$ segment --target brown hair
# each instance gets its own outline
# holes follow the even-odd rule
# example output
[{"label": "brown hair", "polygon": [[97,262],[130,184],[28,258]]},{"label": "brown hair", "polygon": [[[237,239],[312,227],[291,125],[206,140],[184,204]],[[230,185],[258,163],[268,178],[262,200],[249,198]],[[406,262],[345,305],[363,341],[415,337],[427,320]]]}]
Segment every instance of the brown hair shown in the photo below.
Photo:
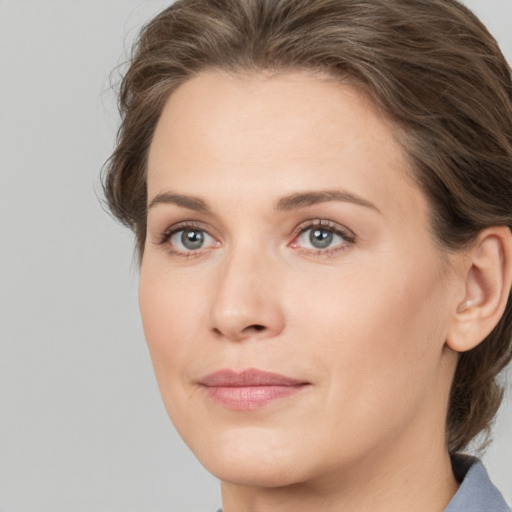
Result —
[{"label": "brown hair", "polygon": [[[510,69],[493,38],[479,20],[457,0],[178,0],[143,28],[120,88],[119,103],[122,122],[118,134],[117,147],[107,164],[104,179],[105,195],[112,213],[135,232],[139,258],[143,255],[146,232],[146,160],[153,133],[165,102],[174,89],[199,72],[214,68],[235,72],[303,69],[325,73],[338,80],[349,79],[396,122],[396,136],[410,156],[413,176],[431,202],[433,232],[440,245],[450,250],[465,248],[486,226],[512,225],[512,86]],[[493,332],[474,350],[461,354],[453,384],[447,419],[447,443],[451,453],[462,449],[478,434],[489,429],[503,396],[496,377],[512,357],[512,302],[509,298],[505,313]]]}]

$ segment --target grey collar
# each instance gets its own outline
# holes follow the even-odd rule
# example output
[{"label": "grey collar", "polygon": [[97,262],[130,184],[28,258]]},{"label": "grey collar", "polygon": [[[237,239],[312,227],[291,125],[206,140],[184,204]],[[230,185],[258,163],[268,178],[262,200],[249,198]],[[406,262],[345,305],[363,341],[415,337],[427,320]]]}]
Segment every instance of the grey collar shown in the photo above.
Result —
[{"label": "grey collar", "polygon": [[444,512],[511,512],[510,509],[499,491],[491,482],[487,472],[482,463],[477,458],[464,455],[458,454],[452,457],[452,463],[454,474],[461,484],[459,489],[446,508]]}]

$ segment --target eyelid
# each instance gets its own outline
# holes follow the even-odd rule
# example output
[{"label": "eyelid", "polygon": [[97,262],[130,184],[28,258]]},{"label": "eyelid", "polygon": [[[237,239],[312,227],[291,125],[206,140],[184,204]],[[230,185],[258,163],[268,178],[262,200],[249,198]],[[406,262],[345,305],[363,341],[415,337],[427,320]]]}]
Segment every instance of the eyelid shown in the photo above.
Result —
[{"label": "eyelid", "polygon": [[338,223],[330,220],[324,219],[316,218],[314,219],[306,220],[299,224],[292,232],[292,236],[295,238],[306,230],[311,228],[320,227],[326,229],[330,229],[334,232],[340,235],[348,242],[352,243],[356,241],[356,236],[353,231]]},{"label": "eyelid", "polygon": [[154,241],[155,245],[163,245],[167,243],[173,235],[179,231],[184,230],[194,230],[203,231],[213,238],[217,238],[213,235],[212,235],[206,225],[200,222],[196,221],[182,221],[171,225],[157,235]]},{"label": "eyelid", "polygon": [[[334,256],[343,251],[351,247],[356,242],[356,236],[354,232],[344,226],[332,221],[325,219],[306,220],[298,225],[293,231],[293,236],[292,240],[289,244],[290,247],[306,255],[321,256]],[[320,248],[316,248],[304,247],[299,244],[299,239],[305,232],[315,228],[319,228],[332,231],[336,235],[342,238],[343,242],[332,247]]]},{"label": "eyelid", "polygon": [[[153,242],[157,245],[165,249],[170,255],[185,258],[194,258],[203,256],[210,250],[219,248],[222,245],[219,237],[211,226],[199,221],[185,220],[173,224],[157,235]],[[205,233],[206,237],[210,239],[208,245],[195,249],[182,249],[173,242],[172,238],[181,231],[200,231]]]}]

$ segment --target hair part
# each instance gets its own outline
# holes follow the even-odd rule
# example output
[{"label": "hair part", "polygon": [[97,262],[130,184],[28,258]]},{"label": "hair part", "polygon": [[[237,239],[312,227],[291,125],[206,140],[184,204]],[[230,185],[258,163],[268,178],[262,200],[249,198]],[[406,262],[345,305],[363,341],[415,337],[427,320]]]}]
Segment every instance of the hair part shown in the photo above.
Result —
[{"label": "hair part", "polygon": [[[146,234],[147,199],[146,164],[153,133],[168,97],[181,84],[201,72],[214,68],[235,73],[304,70],[325,74],[341,82],[347,79],[395,122],[396,137],[411,160],[411,175],[430,201],[433,234],[441,247],[453,251],[467,247],[486,226],[512,226],[512,86],[510,69],[497,44],[481,22],[456,0],[178,0],[147,24],[140,33],[119,92],[121,122],[116,147],[105,168],[104,191],[112,215],[134,231],[139,259],[143,256]],[[461,355],[454,379],[447,418],[447,443],[451,454],[462,449],[479,433],[488,431],[503,396],[496,377],[512,358],[512,302],[509,298],[504,316],[489,336],[478,347]]]}]

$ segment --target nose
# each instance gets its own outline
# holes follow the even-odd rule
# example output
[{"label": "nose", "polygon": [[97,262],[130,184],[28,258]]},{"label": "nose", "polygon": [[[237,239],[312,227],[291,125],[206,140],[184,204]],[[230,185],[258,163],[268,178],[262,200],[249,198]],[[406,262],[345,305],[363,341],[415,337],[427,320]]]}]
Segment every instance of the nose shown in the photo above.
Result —
[{"label": "nose", "polygon": [[257,251],[247,251],[234,252],[222,262],[218,275],[218,280],[211,307],[211,321],[212,329],[217,336],[233,341],[241,341],[251,339],[266,339],[278,336],[284,328],[285,322],[281,301],[281,295],[282,289],[278,266],[271,258],[266,258]]}]

